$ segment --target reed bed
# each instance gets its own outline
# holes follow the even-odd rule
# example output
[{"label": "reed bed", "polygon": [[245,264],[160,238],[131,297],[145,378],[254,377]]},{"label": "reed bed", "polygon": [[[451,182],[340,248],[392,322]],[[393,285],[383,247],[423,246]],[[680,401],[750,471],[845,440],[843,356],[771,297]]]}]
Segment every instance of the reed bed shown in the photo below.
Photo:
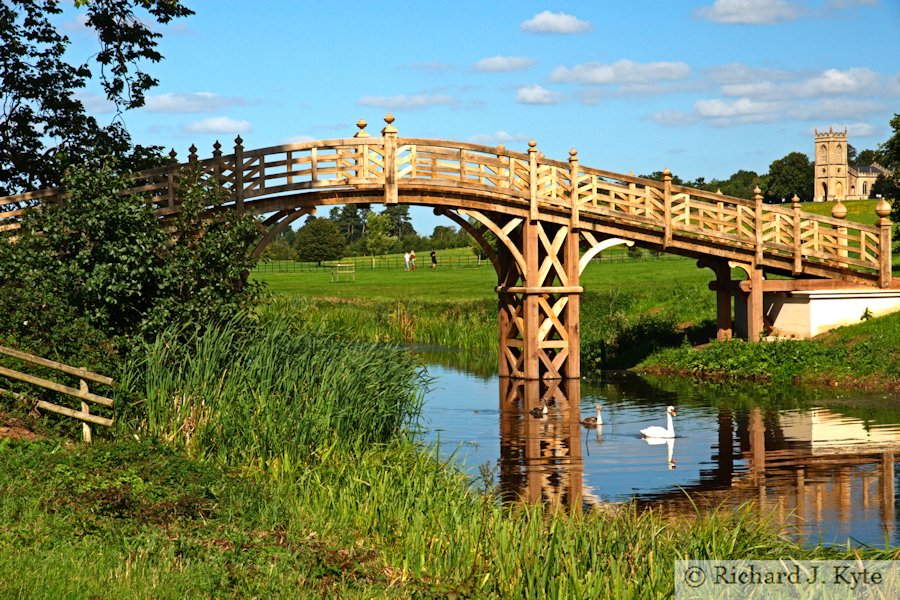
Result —
[{"label": "reed bed", "polygon": [[495,354],[498,346],[496,316],[497,306],[495,301],[442,302],[414,300],[394,300],[390,301],[366,300],[350,301],[274,296],[257,309],[265,320],[287,318],[304,330],[326,332],[346,340],[436,346],[448,349]]},{"label": "reed bed", "polygon": [[[292,523],[303,524],[334,539],[343,546],[375,549],[392,588],[432,594],[490,598],[671,598],[675,560],[683,559],[793,558],[804,559],[826,556],[853,556],[848,550],[805,549],[778,534],[749,507],[699,514],[678,520],[628,503],[582,513],[526,504],[500,505],[493,494],[478,491],[459,473],[411,443],[402,443],[350,457],[338,450],[321,453],[314,467],[280,469],[276,493],[289,508]],[[892,553],[867,550],[864,554],[886,558]]]},{"label": "reed bed", "polygon": [[125,426],[139,435],[147,435],[183,445],[193,457],[225,459],[228,463],[266,465],[283,460],[294,460],[319,446],[336,441],[353,449],[384,442],[401,435],[419,414],[426,374],[407,354],[391,346],[346,343],[322,334],[301,333],[287,320],[270,320],[248,330],[235,321],[194,333],[172,327],[144,345],[125,366],[122,389],[141,401],[124,415]]}]

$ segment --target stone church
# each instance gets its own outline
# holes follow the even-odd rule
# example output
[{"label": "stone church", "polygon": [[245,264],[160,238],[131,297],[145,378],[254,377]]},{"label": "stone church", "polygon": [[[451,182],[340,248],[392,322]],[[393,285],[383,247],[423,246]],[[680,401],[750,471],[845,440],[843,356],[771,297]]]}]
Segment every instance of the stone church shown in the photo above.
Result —
[{"label": "stone church", "polygon": [[879,165],[853,167],[848,164],[847,147],[847,130],[837,132],[831,128],[826,132],[815,131],[815,173],[813,198],[815,202],[856,200],[867,199],[871,196],[872,185],[880,174],[888,174],[887,170]]}]

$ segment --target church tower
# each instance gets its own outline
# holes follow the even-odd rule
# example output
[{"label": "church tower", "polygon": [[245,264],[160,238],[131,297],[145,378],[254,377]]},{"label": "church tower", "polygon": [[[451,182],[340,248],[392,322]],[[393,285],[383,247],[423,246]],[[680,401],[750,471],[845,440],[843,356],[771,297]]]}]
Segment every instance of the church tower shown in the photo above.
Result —
[{"label": "church tower", "polygon": [[831,128],[826,132],[815,131],[815,173],[813,198],[815,202],[843,199],[850,192],[849,183],[849,173],[847,151],[847,128],[842,132],[836,132]]}]

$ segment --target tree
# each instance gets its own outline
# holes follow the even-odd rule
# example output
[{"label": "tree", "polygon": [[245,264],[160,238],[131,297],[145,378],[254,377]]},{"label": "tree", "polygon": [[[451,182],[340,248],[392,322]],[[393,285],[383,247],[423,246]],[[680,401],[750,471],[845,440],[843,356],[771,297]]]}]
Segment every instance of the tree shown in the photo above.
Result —
[{"label": "tree", "polygon": [[409,205],[396,204],[388,206],[383,210],[381,214],[386,215],[391,224],[391,233],[396,236],[398,240],[402,240],[404,236],[417,235],[411,223],[411,218],[409,214]]},{"label": "tree", "polygon": [[[882,197],[892,199],[892,213],[890,218],[895,224],[900,222],[900,114],[895,113],[890,122],[893,133],[889,139],[879,146],[878,155],[878,162],[890,172],[887,176],[879,176],[873,187],[873,192],[881,193]],[[900,229],[895,229],[894,239],[900,241]]]},{"label": "tree", "polygon": [[367,232],[366,247],[370,254],[374,256],[383,254],[393,247],[397,240],[395,236],[391,235],[393,225],[388,215],[383,213],[379,214],[369,210],[366,221]]},{"label": "tree", "polygon": [[730,176],[728,180],[721,182],[717,189],[725,195],[741,198],[751,199],[753,195],[753,191],[757,186],[761,188],[765,187],[765,177],[760,175],[754,171],[746,170],[739,170]]},{"label": "tree", "polygon": [[347,243],[337,225],[329,219],[309,218],[304,226],[298,230],[295,239],[295,247],[299,260],[306,261],[316,261],[320,266],[322,261],[341,259]]},{"label": "tree", "polygon": [[162,227],[144,197],[121,195],[133,182],[120,172],[114,160],[93,160],[82,167],[73,167],[63,180],[68,194],[64,202],[43,205],[40,210],[26,210],[15,243],[0,237],[0,331],[24,347],[62,357],[83,357],[113,346],[111,339],[153,334],[166,325],[181,324],[198,328],[248,309],[258,293],[258,286],[248,281],[248,273],[255,263],[251,252],[258,233],[252,217],[240,217],[233,211],[218,211],[216,222],[210,222],[206,208],[219,205],[226,199],[222,192],[201,181],[197,173],[184,173],[181,190],[182,210]]},{"label": "tree", "polygon": [[866,149],[858,154],[855,162],[850,166],[861,167],[871,166],[873,163],[878,162],[878,155],[876,151],[871,149]]},{"label": "tree", "polygon": [[356,205],[349,204],[338,207],[333,207],[330,212],[328,218],[337,224],[343,236],[349,243],[360,239],[365,234],[365,221],[363,215]]},{"label": "tree", "polygon": [[[0,195],[44,187],[58,186],[67,167],[87,162],[92,155],[99,153],[116,156],[125,170],[138,170],[160,164],[159,149],[132,145],[129,135],[119,121],[104,127],[87,114],[75,91],[85,87],[93,74],[88,64],[72,64],[65,56],[70,40],[55,28],[51,18],[60,13],[60,0],[5,0],[0,5],[0,161]],[[109,101],[115,104],[119,113],[143,105],[145,93],[158,82],[137,67],[141,61],[158,62],[162,57],[156,48],[161,34],[152,31],[152,22],[163,24],[194,13],[175,0],[74,0],[75,6],[86,10],[86,25],[97,34],[101,50],[93,57],[99,68],[99,79]]]},{"label": "tree", "polygon": [[764,197],[768,200],[780,201],[784,199],[791,199],[795,193],[803,201],[809,201],[812,197],[814,182],[814,165],[809,159],[807,155],[801,152],[793,152],[771,163],[766,181],[762,187]]}]

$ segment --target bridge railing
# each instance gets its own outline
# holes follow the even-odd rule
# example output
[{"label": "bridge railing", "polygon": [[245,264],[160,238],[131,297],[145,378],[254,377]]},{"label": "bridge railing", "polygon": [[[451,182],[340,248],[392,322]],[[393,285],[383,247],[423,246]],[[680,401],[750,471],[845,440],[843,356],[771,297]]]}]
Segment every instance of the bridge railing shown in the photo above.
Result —
[{"label": "bridge railing", "polygon": [[[390,120],[381,137],[368,137],[362,123],[356,137],[313,141],[245,151],[239,136],[232,154],[223,155],[217,142],[211,158],[199,160],[193,146],[185,164],[174,160],[168,165],[134,175],[135,186],[123,193],[144,194],[162,217],[178,211],[178,192],[187,166],[230,193],[231,203],[241,209],[255,200],[295,192],[329,189],[385,189],[385,203],[396,202],[398,188],[409,187],[475,192],[527,206],[532,219],[547,211],[570,217],[573,224],[607,221],[658,233],[665,247],[675,240],[722,244],[751,253],[759,265],[769,258],[792,262],[795,274],[802,273],[804,264],[815,263],[836,270],[845,269],[886,286],[890,281],[890,223],[883,217],[879,228],[802,212],[796,202],[790,208],[762,203],[758,190],[753,201],[674,185],[668,172],[658,181],[580,166],[574,149],[567,162],[548,159],[538,152],[533,141],[526,152],[452,141],[397,137]],[[51,189],[0,198],[0,232],[16,229],[24,206],[59,198],[63,190]]]}]

